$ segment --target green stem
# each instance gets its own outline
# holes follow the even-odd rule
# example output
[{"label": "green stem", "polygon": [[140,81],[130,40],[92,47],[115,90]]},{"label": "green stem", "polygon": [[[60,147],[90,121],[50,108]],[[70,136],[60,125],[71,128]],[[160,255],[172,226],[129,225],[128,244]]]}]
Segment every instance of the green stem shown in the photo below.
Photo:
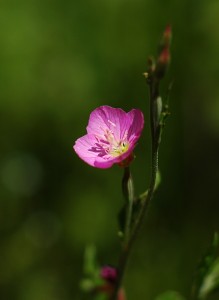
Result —
[{"label": "green stem", "polygon": [[126,216],[125,220],[124,239],[124,244],[127,244],[128,241],[130,236],[131,221],[132,215],[132,211],[134,199],[134,186],[130,170],[129,166],[128,166],[124,168],[124,174],[122,182],[123,193],[125,198],[126,204]]},{"label": "green stem", "polygon": [[[152,162],[151,179],[149,187],[148,193],[146,193],[142,200],[142,207],[136,219],[131,232],[128,231],[129,238],[122,248],[119,260],[118,267],[118,276],[116,284],[112,295],[109,300],[117,300],[117,295],[123,279],[129,256],[134,242],[140,229],[141,225],[143,221],[149,205],[153,197],[155,189],[156,183],[156,179],[158,171],[158,153],[160,136],[160,132],[158,116],[157,109],[157,99],[159,95],[159,81],[153,76],[149,84],[150,90],[149,89],[150,97],[150,123],[152,143]],[[129,225],[127,230],[130,230],[130,216],[127,211],[127,216],[129,220],[127,222]]]},{"label": "green stem", "polygon": [[159,142],[160,138],[159,133],[159,127],[157,109],[157,104],[156,102],[159,95],[159,82],[155,79],[157,78],[152,78],[150,84],[149,83],[150,91],[149,89],[150,99],[150,126],[151,130],[152,148],[152,160],[151,179],[148,191],[142,199],[141,198],[142,203],[142,207],[138,216],[135,221],[134,227],[129,242],[129,248],[131,248],[133,243],[135,240],[139,231],[145,215],[148,209],[148,207],[153,197],[156,185],[156,179],[158,172],[158,158]]}]

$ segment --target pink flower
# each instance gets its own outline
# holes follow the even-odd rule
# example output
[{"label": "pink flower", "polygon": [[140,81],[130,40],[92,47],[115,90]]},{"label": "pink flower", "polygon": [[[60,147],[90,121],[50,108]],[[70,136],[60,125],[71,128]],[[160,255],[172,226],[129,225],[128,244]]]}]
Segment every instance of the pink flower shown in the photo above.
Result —
[{"label": "pink flower", "polygon": [[113,108],[109,106],[101,106],[93,111],[90,116],[87,128],[87,134],[76,140],[74,147],[73,147],[78,156],[88,164],[94,167],[105,169],[110,167],[116,163],[120,163],[130,157],[137,142],[141,134],[144,124],[144,120],[143,113],[137,109],[133,109],[127,113],[119,108]]}]

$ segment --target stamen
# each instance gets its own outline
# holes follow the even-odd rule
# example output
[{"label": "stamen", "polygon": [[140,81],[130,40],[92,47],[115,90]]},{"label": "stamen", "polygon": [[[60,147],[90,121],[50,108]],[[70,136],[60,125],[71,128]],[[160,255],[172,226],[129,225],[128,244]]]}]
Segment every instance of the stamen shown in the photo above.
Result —
[{"label": "stamen", "polygon": [[[127,129],[125,132],[122,140],[117,141],[116,139],[113,131],[107,128],[108,129],[103,129],[101,126],[100,128],[103,132],[103,136],[97,135],[95,135],[95,137],[97,141],[97,147],[103,150],[105,153],[110,155],[114,157],[118,156],[124,153],[128,150],[129,146],[129,144],[127,140],[128,133]],[[116,127],[116,125],[112,122],[109,119],[108,121],[112,126]]]}]

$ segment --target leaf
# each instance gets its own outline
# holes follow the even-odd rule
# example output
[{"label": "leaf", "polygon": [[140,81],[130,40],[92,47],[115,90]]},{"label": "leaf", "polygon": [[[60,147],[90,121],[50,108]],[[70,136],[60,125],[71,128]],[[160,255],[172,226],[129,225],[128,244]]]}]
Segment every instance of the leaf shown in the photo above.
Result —
[{"label": "leaf", "polygon": [[100,276],[100,268],[97,262],[96,255],[96,249],[94,245],[90,245],[85,248],[84,262],[84,269],[83,267],[84,278],[81,280],[80,285],[81,290],[88,293],[92,291],[95,287],[102,284],[104,282],[103,281]]},{"label": "leaf", "polygon": [[158,296],[155,300],[184,300],[186,299],[177,292],[175,291],[167,291]]},{"label": "leaf", "polygon": [[156,175],[155,188],[155,192],[159,186],[161,182],[161,174],[159,170],[158,171]]},{"label": "leaf", "polygon": [[210,271],[204,279],[204,280],[200,289],[199,293],[199,297],[200,299],[204,299],[211,293],[215,291],[219,288],[219,258],[217,258],[217,259],[214,263]]},{"label": "leaf", "polygon": [[162,104],[163,106],[162,101],[162,99],[159,95],[156,100],[157,106],[157,120],[159,121],[161,117],[161,114],[163,110]]},{"label": "leaf", "polygon": [[219,234],[215,233],[211,244],[208,250],[201,260],[198,266],[195,276],[194,283],[192,289],[192,295],[194,299],[204,299],[207,295],[207,291],[210,291],[209,287],[213,285],[210,284],[209,286],[207,278],[209,278],[208,277],[214,269],[215,263],[217,257],[218,249],[218,243],[219,243],[218,239],[218,235]]},{"label": "leaf", "polygon": [[87,276],[92,276],[96,274],[97,270],[99,270],[99,267],[97,263],[96,256],[96,249],[94,245],[90,245],[86,247],[84,257],[84,274]]}]

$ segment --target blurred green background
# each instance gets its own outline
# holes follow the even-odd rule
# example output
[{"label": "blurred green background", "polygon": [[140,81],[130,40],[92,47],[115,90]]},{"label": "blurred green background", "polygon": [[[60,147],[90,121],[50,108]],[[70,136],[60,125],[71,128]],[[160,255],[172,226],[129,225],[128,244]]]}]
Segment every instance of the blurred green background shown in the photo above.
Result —
[{"label": "blurred green background", "polygon": [[158,41],[167,23],[171,23],[173,28],[172,62],[168,77],[162,86],[164,93],[170,80],[175,80],[170,101],[171,115],[167,122],[160,151],[160,168],[162,176],[162,183],[155,197],[133,251],[125,281],[128,299],[153,299],[160,293],[168,289],[174,289],[188,297],[196,265],[211,239],[214,231],[219,229],[219,54],[219,2],[215,0],[158,0],[98,0],[88,1],[32,0],[10,1],[2,0],[0,6],[0,128],[1,132],[0,163],[0,300],[80,300],[79,282],[82,276],[83,255],[86,246],[93,243],[97,246],[100,264],[116,264],[119,248],[116,216],[123,202],[121,188],[122,169],[116,166],[108,170],[94,169],[84,164],[75,154],[72,149],[75,140],[84,134],[90,112],[98,106],[106,104],[128,110],[134,107],[142,109],[145,114],[145,126],[144,135],[136,149],[136,159],[132,167],[137,193],[143,192],[149,183],[150,165],[150,141],[148,113],[148,91],[142,73],[146,71],[147,56],[156,53]]}]

